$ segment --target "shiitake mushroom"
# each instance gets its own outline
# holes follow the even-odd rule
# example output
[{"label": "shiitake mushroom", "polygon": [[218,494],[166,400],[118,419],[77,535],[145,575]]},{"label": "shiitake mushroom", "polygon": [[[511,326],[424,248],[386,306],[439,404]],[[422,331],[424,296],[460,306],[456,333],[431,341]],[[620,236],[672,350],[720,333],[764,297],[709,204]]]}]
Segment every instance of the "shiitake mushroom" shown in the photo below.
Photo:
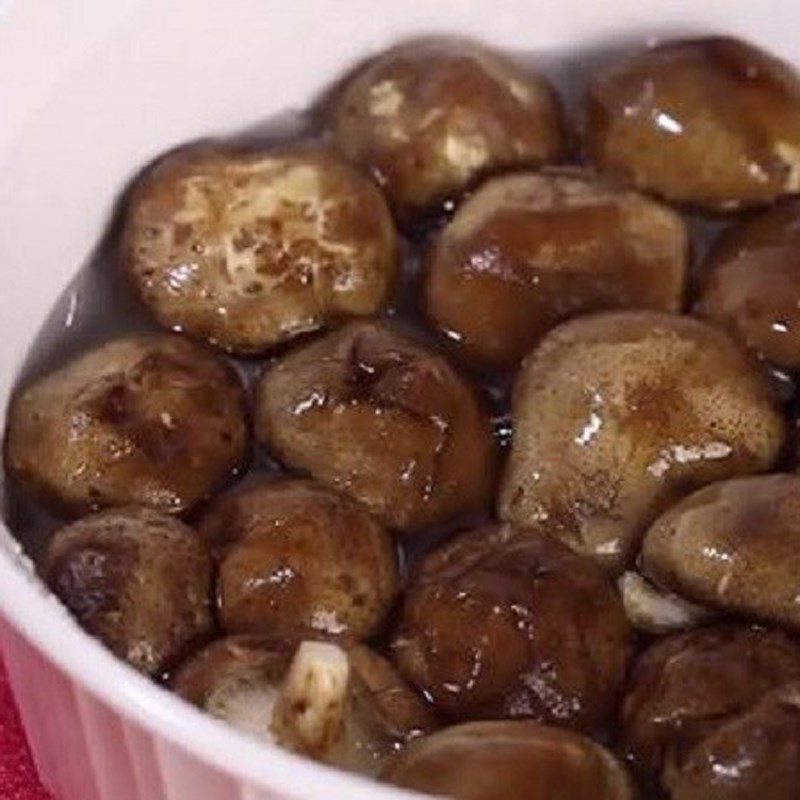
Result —
[{"label": "shiitake mushroom", "polygon": [[302,479],[271,480],[265,478],[233,491],[214,502],[200,521],[199,530],[211,545],[217,561],[217,608],[221,626],[228,634],[258,634],[294,637],[322,632],[362,639],[377,633],[391,608],[398,589],[398,554],[390,533],[357,502],[314,481]]},{"label": "shiitake mushroom", "polygon": [[633,669],[621,708],[621,731],[625,747],[639,765],[668,786],[672,774],[679,774],[695,748],[729,721],[750,710],[770,691],[800,680],[800,643],[780,631],[721,623],[666,637],[657,641],[648,648]]},{"label": "shiitake mushroom", "polygon": [[371,169],[401,217],[406,220],[442,201],[459,194],[480,175],[503,168],[560,161],[567,149],[562,110],[554,89],[545,78],[531,70],[523,69],[506,57],[473,42],[454,39],[431,39],[408,42],[377,56],[343,83],[330,105],[328,118],[337,145],[350,159]]},{"label": "shiitake mushroom", "polygon": [[308,640],[299,643],[284,639],[243,636],[218,640],[186,663],[172,679],[172,688],[181,696],[233,726],[264,741],[271,741],[316,759],[367,774],[378,773],[386,759],[415,738],[433,730],[438,722],[429,707],[405,684],[386,660],[363,646]]},{"label": "shiitake mushroom", "polygon": [[638,795],[630,776],[623,765],[605,748],[578,733],[545,726],[529,721],[486,721],[456,725],[411,744],[389,763],[382,776],[387,781],[407,789],[463,800],[552,800],[557,797],[573,800],[634,800]]},{"label": "shiitake mushroom", "polygon": [[428,555],[408,585],[393,642],[394,659],[402,675],[426,695],[446,718],[459,721],[510,718],[529,718],[595,732],[608,723],[619,698],[631,649],[631,635],[622,604],[610,580],[595,563],[540,530],[488,525],[469,531]]},{"label": "shiitake mushroom", "polygon": [[702,290],[694,308],[696,314],[726,328],[759,356],[778,368],[794,372],[800,369],[800,200],[790,198],[725,229],[713,245],[701,269]]},{"label": "shiitake mushroom", "polygon": [[244,151],[226,147],[201,146],[183,149],[161,160],[138,181],[128,202],[120,255],[130,283],[158,321],[166,328],[180,330],[236,353],[258,353],[301,334],[319,329],[339,319],[371,315],[382,309],[393,292],[398,247],[393,223],[383,196],[371,180],[330,151],[298,147],[265,151]]},{"label": "shiitake mushroom", "polygon": [[755,706],[720,726],[697,744],[683,759],[680,767],[665,776],[665,785],[672,800],[795,800],[800,786],[800,683],[794,682],[768,692]]},{"label": "shiitake mushroom", "polygon": [[174,664],[189,649],[211,635],[213,624],[210,606],[212,567],[209,551],[194,531],[173,517],[142,507],[126,507],[101,511],[61,528],[50,542],[41,567],[43,578],[83,627],[116,654],[141,671],[155,676]]},{"label": "shiitake mushroom", "polygon": [[499,497],[500,518],[519,525],[543,525],[579,551],[590,555],[616,573],[631,562],[646,527],[671,502],[693,488],[717,480],[770,469],[781,451],[785,426],[764,374],[723,331],[692,318],[655,312],[622,311],[592,315],[572,320],[552,330],[524,362],[513,390],[514,438]]},{"label": "shiitake mushroom", "polygon": [[727,211],[771,202],[783,195],[800,192],[800,78],[792,67],[751,44],[726,36],[666,42],[631,56],[602,72],[589,84],[587,108],[586,147],[590,160],[602,171],[623,177],[636,187],[675,201],[714,211]]},{"label": "shiitake mushroom", "polygon": [[464,203],[438,237],[428,261],[424,293],[425,310],[435,326],[453,340],[465,355],[484,367],[513,368],[550,328],[570,317],[593,311],[628,307],[677,311],[681,308],[689,242],[685,223],[675,211],[642,195],[582,173],[561,171],[546,173],[519,173],[489,180]]},{"label": "shiitake mushroom", "polygon": [[243,388],[235,372],[223,360],[186,339],[171,335],[145,335],[116,339],[86,353],[33,383],[14,398],[10,407],[5,445],[5,467],[26,489],[53,505],[60,512],[77,515],[106,506],[136,504],[171,513],[185,512],[219,488],[242,465],[247,449],[248,435]]},{"label": "shiitake mushroom", "polygon": [[719,482],[703,488],[674,505],[654,522],[645,535],[640,556],[640,570],[655,584],[699,605],[800,631],[800,475],[773,474],[764,476],[752,476]]},{"label": "shiitake mushroom", "polygon": [[379,322],[356,322],[285,355],[262,375],[257,390],[254,426],[258,440],[289,467],[310,473],[314,478],[358,500],[386,524],[407,532],[487,508],[494,485],[494,449],[488,412],[473,386],[442,356]]}]

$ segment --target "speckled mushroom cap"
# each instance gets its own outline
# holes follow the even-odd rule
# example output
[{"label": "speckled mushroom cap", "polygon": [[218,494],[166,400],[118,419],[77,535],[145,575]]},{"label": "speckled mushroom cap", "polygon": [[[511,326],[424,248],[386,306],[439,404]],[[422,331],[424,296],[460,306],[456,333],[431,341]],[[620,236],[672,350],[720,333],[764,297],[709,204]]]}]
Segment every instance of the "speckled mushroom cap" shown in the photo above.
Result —
[{"label": "speckled mushroom cap", "polygon": [[337,145],[348,157],[371,168],[403,219],[459,193],[479,175],[502,168],[559,161],[567,151],[560,102],[546,78],[470,40],[442,38],[408,42],[381,54],[345,82],[331,107],[331,123]]},{"label": "speckled mushroom cap", "polygon": [[59,530],[50,542],[42,567],[42,576],[84,628],[97,637],[116,654],[141,671],[156,676],[212,634],[213,622],[210,606],[212,567],[208,549],[193,530],[178,520],[147,508],[125,507],[102,511],[79,520]]},{"label": "speckled mushroom cap", "polygon": [[124,267],[136,292],[163,326],[199,337],[233,352],[255,353],[339,319],[373,314],[387,303],[394,284],[397,252],[394,227],[382,194],[369,178],[326,149],[297,148],[271,151],[241,151],[220,147],[201,146],[175,152],[159,162],[138,181],[128,203],[121,250]]},{"label": "speckled mushroom cap", "polygon": [[543,525],[574,548],[589,554],[615,572],[631,562],[646,527],[672,500],[692,487],[741,474],[767,470],[779,455],[784,439],[784,422],[775,405],[765,375],[725,333],[695,319],[656,312],[627,312],[599,314],[576,319],[554,329],[525,361],[516,381],[513,400],[514,438],[499,498],[500,517],[519,525]]},{"label": "speckled mushroom cap", "polygon": [[108,506],[138,504],[171,513],[183,513],[221,487],[244,462],[249,437],[243,388],[237,374],[224,360],[197,344],[175,335],[143,335],[117,339],[89,351],[30,385],[10,405],[4,457],[7,469],[26,488],[52,505],[57,511],[72,515]]}]

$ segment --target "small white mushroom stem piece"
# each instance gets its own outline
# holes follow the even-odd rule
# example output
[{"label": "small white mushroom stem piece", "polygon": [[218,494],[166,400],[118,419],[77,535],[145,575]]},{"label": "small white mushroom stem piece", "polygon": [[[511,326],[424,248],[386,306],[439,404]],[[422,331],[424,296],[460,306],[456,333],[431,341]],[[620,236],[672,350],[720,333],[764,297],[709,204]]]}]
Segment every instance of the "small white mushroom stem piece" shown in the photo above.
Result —
[{"label": "small white mushroom stem piece", "polygon": [[308,641],[300,645],[283,682],[272,714],[271,729],[279,744],[321,760],[329,760],[344,736],[346,707],[350,677],[350,665],[345,651],[335,644]]},{"label": "small white mushroom stem piece", "polygon": [[712,619],[716,615],[711,610],[694,604],[672,593],[658,587],[637,572],[629,571],[620,576],[618,583],[627,617],[632,625],[638,629],[653,634],[663,634],[692,628]]}]

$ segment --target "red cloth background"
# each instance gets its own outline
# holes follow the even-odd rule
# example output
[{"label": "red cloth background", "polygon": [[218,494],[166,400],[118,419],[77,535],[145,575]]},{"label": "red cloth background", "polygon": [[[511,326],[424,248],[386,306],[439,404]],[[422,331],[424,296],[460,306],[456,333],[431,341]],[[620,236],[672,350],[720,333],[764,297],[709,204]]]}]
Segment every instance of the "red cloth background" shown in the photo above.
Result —
[{"label": "red cloth background", "polygon": [[0,800],[53,800],[50,794],[44,790],[38,780],[25,737],[14,700],[9,687],[5,670],[0,659]]}]

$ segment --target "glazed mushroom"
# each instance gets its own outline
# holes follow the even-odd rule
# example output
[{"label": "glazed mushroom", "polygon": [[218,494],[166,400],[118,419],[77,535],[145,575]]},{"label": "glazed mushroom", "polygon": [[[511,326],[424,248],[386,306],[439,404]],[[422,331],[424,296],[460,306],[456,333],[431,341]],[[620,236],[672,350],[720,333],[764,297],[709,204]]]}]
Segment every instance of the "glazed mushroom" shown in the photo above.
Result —
[{"label": "glazed mushroom", "polygon": [[210,605],[212,568],[209,552],[195,532],[176,519],[146,508],[129,507],[102,511],[60,529],[50,542],[41,569],[43,578],[85,629],[100,640],[117,655],[142,672],[156,676],[172,665],[190,648],[210,636],[213,628]]},{"label": "glazed mushroom", "polygon": [[621,602],[611,582],[591,560],[576,554],[555,539],[537,530],[519,530],[506,526],[483,526],[460,536],[427,557],[411,581],[403,603],[393,646],[395,661],[402,675],[428,697],[445,717],[459,721],[508,718],[528,718],[596,732],[608,722],[622,689],[631,646],[630,631]]},{"label": "glazed mushroom", "polygon": [[770,692],[754,707],[715,730],[688,753],[679,770],[672,771],[664,778],[671,800],[795,800],[800,782],[800,683],[793,683]]},{"label": "glazed mushroom", "polygon": [[305,641],[297,648],[287,641],[260,637],[233,637],[215,642],[183,666],[172,680],[172,688],[181,696],[238,729],[265,741],[273,742],[316,759],[365,774],[375,774],[389,756],[415,738],[435,728],[436,720],[429,708],[413,692],[382,657],[362,646],[347,650],[333,642]]},{"label": "glazed mushroom", "polygon": [[695,319],[654,312],[614,312],[580,318],[556,327],[524,362],[514,389],[513,416],[515,433],[499,499],[500,517],[517,525],[543,525],[580,552],[587,553],[616,573],[629,564],[648,525],[669,503],[692,488],[732,476],[767,470],[780,454],[785,429],[765,376],[724,332]]},{"label": "glazed mushroom", "polygon": [[560,161],[566,154],[566,140],[560,101],[546,79],[479,45],[462,40],[436,39],[405,43],[378,56],[349,78],[335,95],[329,114],[336,144],[350,159],[370,167],[403,219],[459,194],[480,175],[503,168]]},{"label": "glazed mushroom", "polygon": [[796,372],[800,367],[800,201],[795,199],[781,203],[725,230],[711,249],[703,268],[704,287],[695,307],[695,313],[725,327],[757,354],[779,368]]},{"label": "glazed mushroom", "polygon": [[411,790],[463,800],[551,800],[556,797],[574,800],[634,800],[637,796],[633,783],[624,766],[608,751],[580,734],[523,721],[489,721],[463,724],[451,727],[412,744],[390,763],[383,776],[385,780]]},{"label": "glazed mushroom", "polygon": [[692,602],[750,618],[783,626],[800,632],[800,477],[786,473],[733,479],[702,488],[672,507],[654,522],[644,537],[640,559],[641,571],[657,585]]},{"label": "glazed mushroom", "polygon": [[444,358],[380,323],[350,323],[348,326],[283,357],[261,377],[257,392],[255,418],[256,438],[290,468],[310,473],[314,478],[359,500],[385,524],[408,531],[487,508],[494,484],[494,452],[488,414],[475,390]]},{"label": "glazed mushroom", "polygon": [[695,747],[729,721],[752,708],[770,691],[800,679],[800,644],[781,632],[735,625],[716,625],[664,638],[651,645],[634,668],[621,710],[621,729],[625,746],[638,764],[664,783],[664,777],[680,772],[686,759]]},{"label": "glazed mushroom", "polygon": [[680,311],[688,252],[687,228],[678,214],[653,200],[576,172],[515,174],[490,180],[459,208],[436,242],[428,264],[425,287],[425,309],[435,326],[456,342],[465,354],[485,367],[506,368],[515,366],[548,330],[564,319],[591,311],[633,307]]},{"label": "glazed mushroom", "polygon": [[184,149],[162,159],[137,182],[128,204],[122,243],[122,262],[132,285],[159,323],[170,330],[180,330],[236,353],[256,353],[340,319],[373,315],[384,307],[391,295],[396,269],[396,236],[388,208],[378,188],[365,176],[329,151],[298,148],[261,152],[207,146]]},{"label": "glazed mushroom", "polygon": [[378,631],[389,611],[398,589],[397,551],[389,533],[361,505],[347,497],[308,480],[261,480],[245,488],[235,490],[212,505],[198,527],[217,556],[217,605],[220,624],[227,633],[271,634],[292,637],[321,632],[363,639]]},{"label": "glazed mushroom", "polygon": [[107,506],[138,504],[171,513],[184,512],[214,492],[235,473],[245,459],[248,438],[243,389],[237,376],[226,363],[199,346],[177,336],[157,335],[121,338],[90,351],[32,384],[13,400],[9,413],[5,457],[6,468],[24,487],[65,514],[75,515]]},{"label": "glazed mushroom", "polygon": [[585,143],[590,158],[600,170],[625,178],[640,189],[654,192],[665,198],[714,211],[727,211],[770,202],[783,195],[800,191],[800,78],[790,66],[745,42],[729,38],[719,37],[668,42],[630,57],[597,76],[589,88]]}]

